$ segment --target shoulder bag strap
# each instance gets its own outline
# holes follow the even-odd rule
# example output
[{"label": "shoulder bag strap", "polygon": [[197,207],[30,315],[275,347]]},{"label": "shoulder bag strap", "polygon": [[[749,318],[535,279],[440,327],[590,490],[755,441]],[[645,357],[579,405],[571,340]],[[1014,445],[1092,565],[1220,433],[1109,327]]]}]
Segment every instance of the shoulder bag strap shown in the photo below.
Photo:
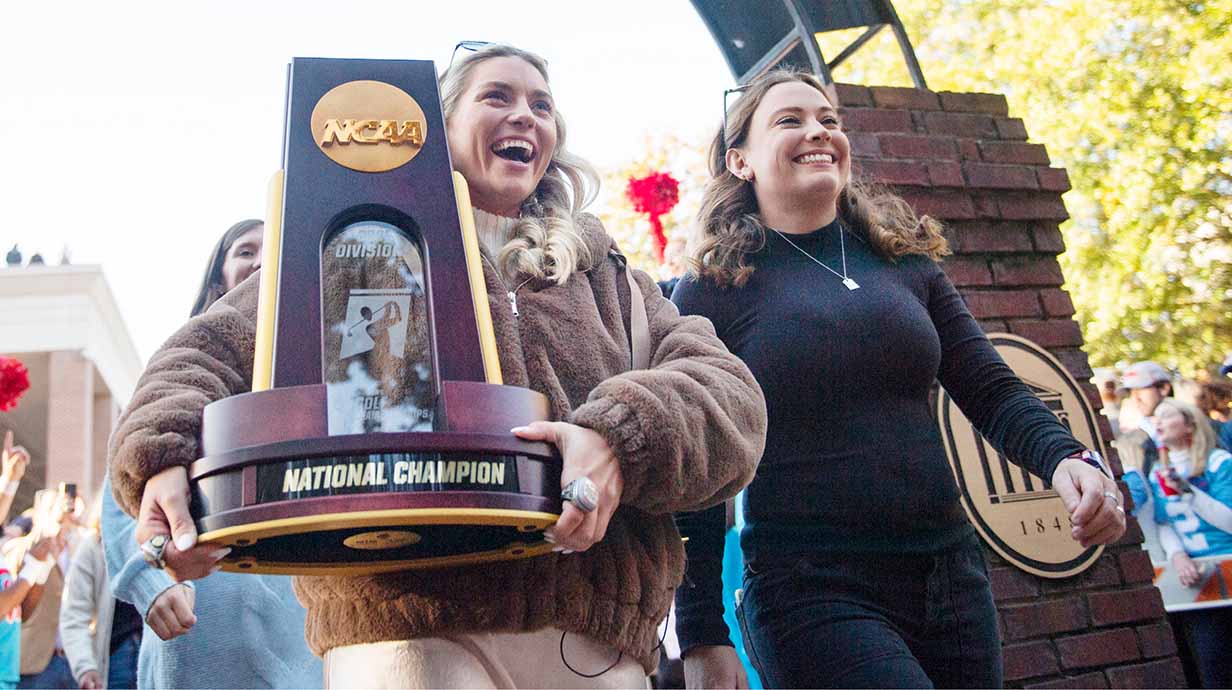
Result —
[{"label": "shoulder bag strap", "polygon": [[619,265],[627,280],[630,290],[630,329],[631,369],[636,370],[649,368],[649,363],[651,344],[648,317],[645,306],[644,295],[636,281],[625,257],[613,249],[610,255]]}]

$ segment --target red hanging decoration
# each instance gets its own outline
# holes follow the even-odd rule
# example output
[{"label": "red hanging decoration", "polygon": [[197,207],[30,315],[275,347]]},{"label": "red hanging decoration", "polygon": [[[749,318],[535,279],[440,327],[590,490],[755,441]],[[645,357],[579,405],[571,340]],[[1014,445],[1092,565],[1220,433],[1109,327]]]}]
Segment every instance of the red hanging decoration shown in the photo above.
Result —
[{"label": "red hanging decoration", "polygon": [[661,220],[661,216],[671,211],[679,201],[679,183],[670,173],[657,171],[640,178],[630,177],[626,190],[626,195],[633,205],[636,212],[648,214],[652,229],[656,259],[661,265],[664,261],[664,252],[666,244],[666,238]]},{"label": "red hanging decoration", "polygon": [[30,386],[27,368],[22,362],[14,358],[0,356],[0,411],[7,411],[16,406],[18,399]]}]

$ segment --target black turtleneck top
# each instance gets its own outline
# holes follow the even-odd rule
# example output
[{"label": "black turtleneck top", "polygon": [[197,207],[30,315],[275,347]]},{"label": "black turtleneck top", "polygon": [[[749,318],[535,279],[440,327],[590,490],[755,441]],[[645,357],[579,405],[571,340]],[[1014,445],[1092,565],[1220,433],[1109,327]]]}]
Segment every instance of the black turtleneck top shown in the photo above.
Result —
[{"label": "black turtleneck top", "polygon": [[[749,366],[765,393],[769,419],[766,449],[752,484],[746,490],[741,543],[745,561],[757,567],[808,554],[879,553],[934,553],[949,548],[971,533],[930,406],[930,389],[937,380],[993,446],[1040,477],[1050,478],[1059,461],[1084,449],[1008,367],[989,342],[937,262],[916,254],[889,261],[876,254],[866,240],[835,221],[817,232],[788,236],[800,249],[770,230],[764,248],[748,259],[755,270],[744,288],[720,288],[708,281],[681,280],[672,298],[682,313],[710,317],[723,343]],[[677,593],[677,630],[683,650],[699,644],[729,644],[722,616],[721,579],[724,515],[722,507],[678,518],[689,558],[685,584]],[[843,273],[839,231],[843,232],[848,276],[861,286],[850,291],[838,276],[812,261],[806,254]]]}]

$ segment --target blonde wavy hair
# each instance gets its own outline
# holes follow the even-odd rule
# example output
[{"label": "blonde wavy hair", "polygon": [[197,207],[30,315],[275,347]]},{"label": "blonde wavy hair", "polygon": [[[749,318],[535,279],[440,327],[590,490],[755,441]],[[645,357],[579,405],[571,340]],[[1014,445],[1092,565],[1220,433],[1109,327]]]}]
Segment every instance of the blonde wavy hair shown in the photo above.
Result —
[{"label": "blonde wavy hair", "polygon": [[1205,472],[1208,460],[1212,450],[1218,449],[1218,440],[1212,426],[1203,412],[1196,405],[1173,398],[1166,398],[1157,405],[1155,416],[1159,415],[1159,408],[1171,408],[1183,416],[1186,422],[1193,430],[1192,443],[1189,449],[1190,462],[1189,477],[1197,477]]},{"label": "blonde wavy hair", "polygon": [[[597,174],[585,160],[568,152],[565,147],[566,127],[561,113],[554,107],[553,116],[556,125],[557,143],[545,173],[532,195],[522,203],[520,219],[514,228],[512,238],[498,254],[497,264],[505,275],[525,274],[562,284],[576,271],[584,271],[590,267],[592,258],[578,227],[578,216],[594,198],[600,181]],[[491,44],[457,59],[440,78],[442,105],[447,126],[469,84],[469,78],[476,66],[486,60],[502,57],[517,57],[532,65],[548,82],[547,61],[534,54],[508,45]]]},{"label": "blonde wavy hair", "polygon": [[[766,229],[760,218],[752,183],[736,176],[727,168],[726,153],[728,149],[741,147],[747,140],[753,115],[768,91],[778,84],[800,81],[826,95],[823,86],[811,73],[779,68],[753,80],[727,111],[726,132],[721,126],[710,147],[709,158],[711,178],[705,189],[698,217],[697,236],[689,259],[690,271],[695,275],[710,279],[722,286],[743,286],[755,270],[746,259],[765,246]],[[939,223],[928,216],[918,216],[904,200],[883,187],[853,180],[841,190],[837,202],[838,217],[851,229],[866,239],[878,254],[891,261],[908,254],[921,254],[936,260],[950,253]]]}]

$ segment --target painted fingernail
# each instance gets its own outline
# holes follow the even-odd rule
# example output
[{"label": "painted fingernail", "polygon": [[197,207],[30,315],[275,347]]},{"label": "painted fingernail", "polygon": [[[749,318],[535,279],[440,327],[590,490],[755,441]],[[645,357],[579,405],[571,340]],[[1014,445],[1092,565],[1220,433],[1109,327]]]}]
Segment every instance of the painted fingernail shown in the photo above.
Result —
[{"label": "painted fingernail", "polygon": [[545,532],[543,536],[544,540],[550,543],[555,543],[555,539],[554,535],[549,534]]},{"label": "painted fingernail", "polygon": [[575,553],[575,550],[567,549],[566,549],[561,552],[563,556],[564,555],[569,555]]},{"label": "painted fingernail", "polygon": [[196,535],[186,533],[176,537],[174,542],[178,550],[185,551],[193,547],[196,542]]},{"label": "painted fingernail", "polygon": [[232,552],[232,548],[226,547],[227,548],[220,549],[211,553],[211,557],[215,560],[219,560],[227,556]]},{"label": "painted fingernail", "polygon": [[552,548],[553,553],[554,552],[559,552],[557,553],[564,551],[564,547],[562,546],[557,545]]},{"label": "painted fingernail", "polygon": [[510,429],[510,433],[516,434],[527,431],[530,428],[526,426],[517,426]]}]

